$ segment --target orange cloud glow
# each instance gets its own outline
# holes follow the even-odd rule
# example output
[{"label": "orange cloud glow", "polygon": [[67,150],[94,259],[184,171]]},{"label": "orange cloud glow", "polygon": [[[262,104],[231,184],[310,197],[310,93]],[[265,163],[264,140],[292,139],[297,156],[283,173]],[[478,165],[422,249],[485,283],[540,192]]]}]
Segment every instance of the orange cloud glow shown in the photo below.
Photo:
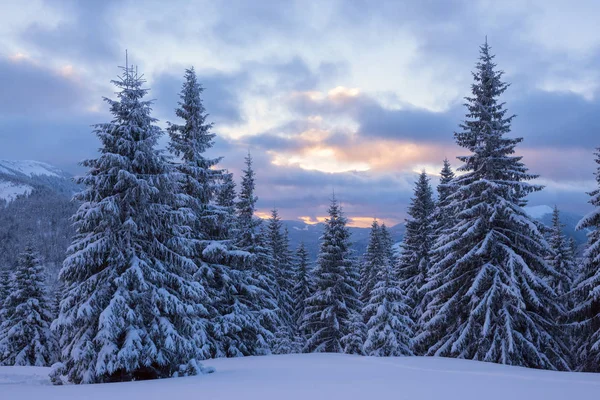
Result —
[{"label": "orange cloud glow", "polygon": [[[348,219],[348,226],[354,227],[367,228],[371,226],[373,222],[374,217],[352,217]],[[389,227],[393,226],[399,223],[399,221],[394,219],[382,219],[378,218],[379,223],[385,223]]]}]

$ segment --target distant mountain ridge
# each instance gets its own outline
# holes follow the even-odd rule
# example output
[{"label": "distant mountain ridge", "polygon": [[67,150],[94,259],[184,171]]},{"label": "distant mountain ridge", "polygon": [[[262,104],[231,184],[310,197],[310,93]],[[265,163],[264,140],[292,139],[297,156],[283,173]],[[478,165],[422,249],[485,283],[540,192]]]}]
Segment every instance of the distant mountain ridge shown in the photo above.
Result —
[{"label": "distant mountain ridge", "polygon": [[[307,224],[301,221],[285,220],[282,222],[289,232],[290,246],[293,251],[297,249],[301,242],[304,242],[309,254],[311,260],[315,261],[319,250],[319,240],[323,233],[325,224],[323,223],[311,224]],[[348,227],[351,234],[350,240],[356,256],[362,256],[367,247],[369,239],[370,228]],[[401,242],[405,229],[404,224],[401,223],[391,227],[388,227],[391,235],[394,242]],[[267,221],[262,222],[267,224]]]},{"label": "distant mountain ridge", "polygon": [[19,196],[29,196],[35,189],[47,188],[59,194],[66,196],[70,198],[79,188],[72,180],[72,176],[58,168],[42,162],[30,160],[0,160],[0,202],[9,203],[13,201]]},{"label": "distant mountain ridge", "polygon": [[[24,241],[33,241],[40,247],[40,251],[46,260],[57,265],[61,263],[66,248],[70,243],[72,232],[70,218],[77,206],[71,202],[72,195],[81,188],[73,182],[71,175],[47,163],[29,160],[18,161],[8,160],[0,160],[0,267],[13,265],[17,251],[20,251]],[[288,228],[291,250],[295,251],[303,241],[313,262],[315,261],[319,250],[320,240],[324,230],[324,223],[308,224],[301,221],[286,220],[282,223]],[[575,227],[582,216],[574,213],[561,211],[561,221],[565,226],[562,231],[568,236],[573,237],[580,246],[586,242],[586,231],[576,231]],[[357,257],[362,256],[368,244],[370,228],[349,227],[351,234],[351,243]],[[525,207],[526,212],[546,225],[551,225],[552,207],[545,205]],[[389,227],[392,238],[397,245],[401,242],[405,229],[404,223]]]}]

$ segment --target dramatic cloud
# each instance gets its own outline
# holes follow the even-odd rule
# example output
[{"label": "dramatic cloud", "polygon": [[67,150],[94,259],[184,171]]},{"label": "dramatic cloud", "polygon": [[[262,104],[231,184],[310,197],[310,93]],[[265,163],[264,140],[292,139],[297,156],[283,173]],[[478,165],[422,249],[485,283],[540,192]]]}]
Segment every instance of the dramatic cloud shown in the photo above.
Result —
[{"label": "dramatic cloud", "polygon": [[207,1],[174,1],[167,6],[163,1],[36,1],[27,3],[6,1],[0,19],[0,158],[35,158],[77,172],[76,161],[93,156],[98,144],[89,125],[109,119],[102,96],[113,97],[110,81],[117,76],[128,48],[130,61],[144,73],[160,126],[174,117],[185,68],[194,66],[204,87],[204,103],[218,137],[211,154],[225,157],[222,164],[239,176],[248,150],[256,161],[260,213],[279,206],[284,217],[316,222],[325,215],[329,198],[334,190],[354,224],[365,224],[373,216],[398,223],[403,218],[417,173],[425,168],[434,177],[446,156],[457,167],[456,156],[465,152],[454,144],[453,135],[464,116],[463,98],[469,94],[478,47],[487,37],[511,86],[505,94],[508,110],[516,115],[512,134],[525,137],[517,151],[547,189],[530,197],[531,204],[556,204],[575,213],[587,210],[585,191],[593,187],[593,148],[599,145],[600,38],[595,33],[600,5],[594,1],[580,1],[577,7],[562,1],[503,2],[446,0],[417,2],[325,1],[228,1],[226,5]]}]

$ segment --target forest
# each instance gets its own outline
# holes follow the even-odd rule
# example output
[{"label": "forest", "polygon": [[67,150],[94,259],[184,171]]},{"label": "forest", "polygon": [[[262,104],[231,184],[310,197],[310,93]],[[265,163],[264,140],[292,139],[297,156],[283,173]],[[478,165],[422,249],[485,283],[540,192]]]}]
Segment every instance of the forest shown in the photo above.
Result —
[{"label": "forest", "polygon": [[[343,207],[344,199],[332,194],[316,263],[312,262],[304,245],[292,249],[277,208],[265,222],[256,216],[256,172],[249,152],[238,188],[231,172],[218,166],[222,158],[206,156],[216,137],[203,101],[203,87],[193,67],[185,71],[174,120],[164,132],[157,124],[142,73],[127,63],[114,83],[117,98],[104,98],[113,118],[93,128],[101,146],[97,157],[81,162],[87,173],[74,182],[82,189],[75,194],[72,227],[61,227],[73,236],[52,249],[53,263],[63,259],[56,283],[48,284],[48,267],[34,237],[6,240],[3,264],[0,273],[0,366],[52,366],[51,379],[55,385],[118,382],[212,373],[204,359],[299,353],[338,353],[382,357],[409,356],[439,356],[550,370],[600,372],[600,166],[595,174],[598,188],[589,194],[593,210],[580,221],[577,229],[588,233],[583,253],[562,230],[559,209],[555,207],[550,228],[524,212],[528,194],[542,190],[520,156],[515,154],[522,138],[510,136],[513,116],[501,96],[509,89],[486,41],[480,48],[463,121],[458,121],[454,139],[464,152],[455,163],[444,159],[439,184],[434,188],[425,170],[416,179],[401,244],[397,249],[386,225],[374,218],[365,254],[355,254]],[[161,136],[168,135],[168,149],[158,148]],[[22,250],[9,243],[29,243]],[[600,150],[594,155],[600,165]]]}]

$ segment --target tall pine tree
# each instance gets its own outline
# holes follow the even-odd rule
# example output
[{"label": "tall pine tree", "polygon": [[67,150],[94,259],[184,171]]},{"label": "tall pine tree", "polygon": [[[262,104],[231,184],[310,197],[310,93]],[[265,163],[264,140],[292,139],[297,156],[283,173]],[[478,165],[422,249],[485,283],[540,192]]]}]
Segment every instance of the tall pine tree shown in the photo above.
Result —
[{"label": "tall pine tree", "polygon": [[306,315],[301,329],[311,334],[304,348],[304,352],[329,352],[340,353],[345,351],[346,345],[355,343],[348,335],[359,332],[352,332],[353,324],[357,322],[355,314],[359,312],[361,306],[358,290],[359,283],[350,245],[350,233],[346,225],[347,221],[336,199],[332,198],[328,212],[329,216],[326,222],[316,266],[313,272],[314,291],[307,300]]},{"label": "tall pine tree", "polygon": [[5,299],[0,313],[3,317],[0,326],[0,365],[35,366],[49,366],[55,362],[57,349],[55,339],[51,331],[50,326],[53,319],[52,306],[47,294],[45,269],[42,264],[37,253],[31,247],[27,247],[19,257],[9,293]]},{"label": "tall pine tree", "polygon": [[66,288],[59,315],[54,325],[62,334],[60,340],[62,364],[52,374],[57,384],[63,378],[74,383],[92,383],[166,377],[182,373],[197,373],[203,369],[195,360],[203,355],[206,293],[201,285],[192,279],[198,268],[190,257],[193,244],[188,238],[191,223],[186,212],[179,209],[174,194],[180,190],[173,177],[171,164],[155,147],[162,132],[151,116],[151,102],[144,100],[148,90],[142,87],[144,82],[133,67],[126,66],[118,80],[112,81],[118,89],[117,100],[106,99],[113,117],[112,122],[96,125],[95,133],[102,143],[99,157],[81,163],[89,169],[85,176],[76,180],[86,188],[74,197],[81,205],[74,217],[76,234],[59,275]]},{"label": "tall pine tree", "polygon": [[267,227],[267,238],[269,247],[273,261],[273,265],[276,283],[275,293],[279,311],[279,316],[280,324],[277,329],[274,352],[278,354],[285,354],[295,351],[294,346],[294,334],[297,329],[293,316],[292,292],[293,288],[293,276],[291,255],[289,251],[289,245],[288,232],[284,228],[278,213],[277,209],[273,209]]},{"label": "tall pine tree", "polygon": [[576,225],[579,230],[585,229],[589,230],[586,248],[584,252],[580,274],[574,289],[574,306],[570,313],[571,319],[577,329],[578,334],[576,351],[577,365],[578,370],[590,372],[600,372],[600,147],[596,152],[596,162],[599,166],[595,174],[598,188],[588,194],[592,197],[589,201],[595,209],[588,214]]},{"label": "tall pine tree", "polygon": [[293,309],[293,319],[297,328],[295,341],[299,350],[303,349],[307,341],[310,336],[310,332],[303,329],[303,322],[305,318],[305,312],[307,301],[312,291],[311,271],[309,269],[309,255],[303,242],[301,242],[296,252],[294,267],[294,286],[292,291]]},{"label": "tall pine tree", "polygon": [[[219,298],[214,277],[219,274],[220,261],[225,258],[221,251],[214,251],[218,244],[214,242],[221,240],[219,223],[222,210],[213,203],[221,171],[214,168],[220,160],[219,158],[209,158],[204,154],[213,146],[215,134],[210,132],[212,124],[207,122],[207,114],[201,98],[204,89],[198,81],[193,67],[185,71],[184,82],[179,97],[179,107],[174,111],[184,124],[169,123],[168,133],[170,137],[169,150],[181,160],[175,166],[174,176],[178,183],[178,205],[182,211],[189,211],[191,216],[189,237],[194,245],[191,255],[199,268],[195,276],[207,293],[206,312],[212,320],[217,312],[215,303]],[[218,339],[213,337],[204,337],[202,348],[202,357],[207,358],[215,354]],[[209,333],[213,330],[207,321],[202,331]],[[223,246],[218,246],[219,250],[223,250]]]},{"label": "tall pine tree", "polygon": [[370,299],[372,291],[377,281],[377,276],[379,269],[383,266],[385,257],[383,246],[381,242],[382,236],[380,231],[381,229],[377,220],[376,219],[372,222],[367,248],[362,258],[360,271],[361,277],[361,300],[364,304]]},{"label": "tall pine tree", "polygon": [[562,232],[563,225],[560,220],[560,213],[556,205],[553,210],[552,219],[552,224],[549,230],[548,238],[548,242],[551,251],[548,256],[548,262],[556,272],[556,275],[551,277],[551,284],[559,300],[566,305],[567,294],[571,291],[572,281],[576,271],[575,261],[572,254],[571,244]]},{"label": "tall pine tree", "polygon": [[249,153],[245,159],[246,167],[244,171],[238,200],[236,204],[237,214],[237,231],[236,246],[241,250],[250,254],[249,265],[249,275],[255,287],[261,292],[254,304],[254,313],[258,319],[261,328],[258,332],[257,341],[252,352],[257,355],[270,353],[275,344],[275,335],[281,322],[278,310],[277,295],[277,282],[274,269],[274,260],[268,247],[265,233],[261,228],[262,221],[255,215],[256,203],[258,199],[255,195],[255,173],[252,166],[252,158]]},{"label": "tall pine tree", "polygon": [[538,368],[569,369],[564,353],[566,348],[560,340],[554,318],[562,312],[546,279],[556,274],[545,260],[549,250],[540,228],[523,210],[526,195],[543,188],[526,182],[536,177],[529,174],[520,157],[513,155],[522,138],[507,138],[513,116],[509,116],[499,97],[509,87],[502,79],[503,72],[497,71],[487,41],[480,49],[480,57],[473,75],[472,96],[466,99],[467,114],[461,131],[455,134],[456,142],[471,153],[458,159],[465,163],[458,169],[465,173],[454,179],[455,190],[450,196],[451,203],[445,208],[454,215],[454,222],[437,241],[433,250],[438,260],[433,267],[435,274],[425,287],[431,296],[426,312],[426,323],[414,342],[425,349],[425,354],[471,359]]},{"label": "tall pine tree", "polygon": [[406,230],[404,235],[397,267],[400,287],[410,300],[409,305],[412,309],[412,318],[416,321],[420,319],[424,306],[423,301],[424,293],[423,288],[429,276],[431,266],[430,259],[430,253],[434,232],[434,222],[433,218],[435,205],[431,186],[427,174],[423,170],[415,184],[414,194],[408,209],[409,217],[406,221]]},{"label": "tall pine tree", "polygon": [[434,213],[434,237],[439,237],[443,231],[451,226],[452,222],[452,214],[448,212],[448,206],[450,202],[450,196],[453,191],[452,182],[455,176],[447,159],[444,159],[443,163],[443,167],[440,173],[440,180],[437,189],[438,197]]}]

